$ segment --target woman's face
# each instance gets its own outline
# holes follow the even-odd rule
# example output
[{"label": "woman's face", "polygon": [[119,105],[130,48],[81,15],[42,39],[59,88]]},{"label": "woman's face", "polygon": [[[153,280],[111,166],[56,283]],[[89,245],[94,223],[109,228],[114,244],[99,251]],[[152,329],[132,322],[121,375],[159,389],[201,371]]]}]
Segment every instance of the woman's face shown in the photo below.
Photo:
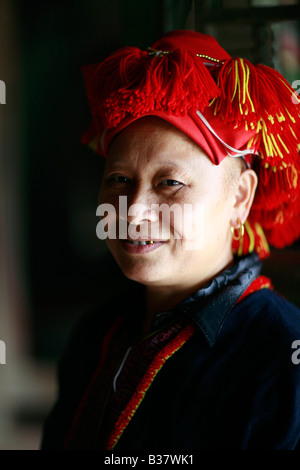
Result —
[{"label": "woman's face", "polygon": [[[235,198],[235,185],[229,182],[230,163],[227,158],[218,166],[214,165],[200,148],[184,134],[166,122],[156,117],[147,117],[135,121],[118,135],[110,146],[99,202],[113,205],[116,211],[117,237],[107,239],[108,246],[124,274],[131,279],[146,285],[171,287],[180,289],[200,285],[208,280],[232,261],[230,225]],[[122,224],[122,239],[117,235]],[[123,209],[120,211],[120,196],[122,196]],[[128,207],[124,213],[124,201]]]}]

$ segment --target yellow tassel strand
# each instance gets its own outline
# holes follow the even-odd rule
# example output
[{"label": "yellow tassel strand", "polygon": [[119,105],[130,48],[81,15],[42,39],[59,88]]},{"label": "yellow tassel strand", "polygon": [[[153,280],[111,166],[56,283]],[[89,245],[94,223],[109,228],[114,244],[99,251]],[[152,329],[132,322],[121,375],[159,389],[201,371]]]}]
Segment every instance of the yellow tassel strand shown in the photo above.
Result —
[{"label": "yellow tassel strand", "polygon": [[252,230],[248,221],[246,219],[244,226],[245,224],[245,230],[246,230],[249,237],[249,247],[248,251],[249,253],[253,252],[255,245],[255,239],[254,234]]},{"label": "yellow tassel strand", "polygon": [[284,143],[280,135],[278,133],[277,136],[285,151],[285,152],[289,154],[290,153],[289,150]]},{"label": "yellow tassel strand", "polygon": [[254,227],[261,240],[264,251],[268,252],[269,250],[269,246],[263,230],[260,224],[256,222],[254,225]]},{"label": "yellow tassel strand", "polygon": [[[283,155],[279,148],[278,144],[277,143],[273,134],[270,134],[270,136],[276,149],[278,154],[280,157],[281,158],[283,159]],[[278,138],[278,133],[277,136]]]}]

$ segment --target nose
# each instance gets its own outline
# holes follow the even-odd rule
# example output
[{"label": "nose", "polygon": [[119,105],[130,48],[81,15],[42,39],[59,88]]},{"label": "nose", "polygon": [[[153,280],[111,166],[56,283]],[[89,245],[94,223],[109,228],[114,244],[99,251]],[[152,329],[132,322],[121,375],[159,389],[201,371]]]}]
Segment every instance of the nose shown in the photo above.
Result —
[{"label": "nose", "polygon": [[134,225],[139,225],[145,223],[150,223],[158,221],[157,211],[154,210],[154,204],[157,203],[154,196],[150,190],[145,190],[141,188],[136,188],[133,194],[128,197],[128,202],[127,223]]}]

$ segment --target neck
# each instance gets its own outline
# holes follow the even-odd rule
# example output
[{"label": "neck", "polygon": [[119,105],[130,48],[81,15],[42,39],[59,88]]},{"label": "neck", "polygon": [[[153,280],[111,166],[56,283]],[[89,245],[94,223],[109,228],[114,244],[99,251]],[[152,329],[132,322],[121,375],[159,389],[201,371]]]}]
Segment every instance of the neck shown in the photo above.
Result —
[{"label": "neck", "polygon": [[199,288],[197,287],[189,292],[185,291],[187,290],[179,291],[171,287],[159,288],[155,286],[148,286],[146,291],[147,309],[148,315],[151,317],[158,313],[169,310],[177,305],[187,297],[193,292]]},{"label": "neck", "polygon": [[200,281],[194,283],[190,283],[186,285],[182,284],[180,286],[174,285],[163,286],[149,285],[146,288],[146,295],[148,324],[150,324],[153,316],[158,313],[169,310],[177,305],[182,301],[205,285],[208,282],[225,269],[226,269],[231,265],[233,260],[229,260],[231,261],[221,269],[217,270],[214,274],[207,276]]}]

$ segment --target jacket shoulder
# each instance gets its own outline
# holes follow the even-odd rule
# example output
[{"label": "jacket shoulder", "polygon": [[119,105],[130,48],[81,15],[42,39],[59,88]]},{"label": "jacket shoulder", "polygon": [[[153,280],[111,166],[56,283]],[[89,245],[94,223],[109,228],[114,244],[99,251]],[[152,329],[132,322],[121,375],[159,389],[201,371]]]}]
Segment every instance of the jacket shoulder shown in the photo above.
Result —
[{"label": "jacket shoulder", "polygon": [[300,340],[300,308],[275,291],[267,288],[264,288],[251,294],[241,301],[236,307],[239,311],[242,310],[244,315],[250,322],[254,321],[262,328],[265,323],[265,327],[271,327],[272,332],[278,330],[282,334],[290,335],[294,337],[297,336]]}]

